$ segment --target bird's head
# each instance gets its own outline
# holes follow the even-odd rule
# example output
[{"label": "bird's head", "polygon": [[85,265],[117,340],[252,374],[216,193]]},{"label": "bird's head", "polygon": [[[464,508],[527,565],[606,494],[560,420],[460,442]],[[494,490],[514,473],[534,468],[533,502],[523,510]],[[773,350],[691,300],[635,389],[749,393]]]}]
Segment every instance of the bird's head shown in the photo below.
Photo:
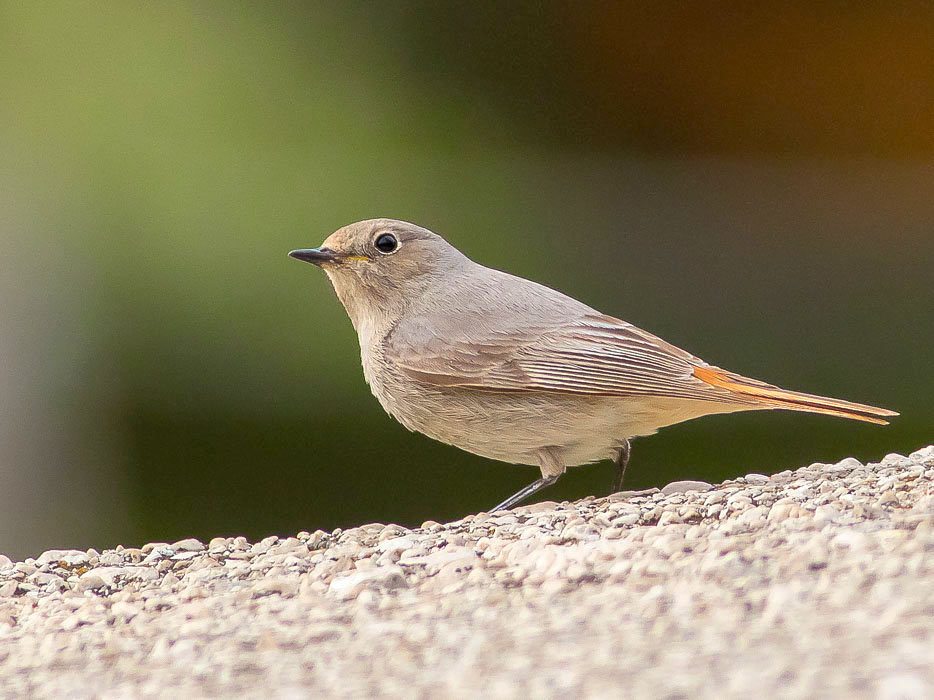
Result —
[{"label": "bird's head", "polygon": [[319,248],[295,250],[290,253],[291,257],[317,265],[326,272],[338,296],[356,327],[370,319],[381,318],[392,321],[398,318],[412,299],[452,280],[470,261],[440,236],[415,224],[391,219],[370,219],[350,224],[332,233]]}]

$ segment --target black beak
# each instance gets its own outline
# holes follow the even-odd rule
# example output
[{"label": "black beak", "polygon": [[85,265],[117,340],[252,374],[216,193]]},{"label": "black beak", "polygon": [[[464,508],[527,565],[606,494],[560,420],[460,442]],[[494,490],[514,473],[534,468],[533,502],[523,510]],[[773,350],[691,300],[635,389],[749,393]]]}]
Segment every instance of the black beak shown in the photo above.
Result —
[{"label": "black beak", "polygon": [[338,260],[338,256],[334,251],[327,248],[316,248],[314,249],[304,249],[294,250],[289,253],[289,256],[299,260],[311,263],[320,266],[320,265]]}]

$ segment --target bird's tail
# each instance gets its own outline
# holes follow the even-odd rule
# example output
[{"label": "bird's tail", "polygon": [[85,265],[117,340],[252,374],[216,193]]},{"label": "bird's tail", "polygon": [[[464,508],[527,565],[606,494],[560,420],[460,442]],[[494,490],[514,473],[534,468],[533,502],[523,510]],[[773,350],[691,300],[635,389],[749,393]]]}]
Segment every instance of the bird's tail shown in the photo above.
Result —
[{"label": "bird's tail", "polygon": [[881,417],[891,417],[899,415],[897,412],[872,406],[836,399],[787,390],[714,367],[695,367],[693,372],[696,377],[710,386],[725,389],[748,400],[752,399],[752,405],[757,407],[783,409],[823,414],[884,425],[889,423]]}]

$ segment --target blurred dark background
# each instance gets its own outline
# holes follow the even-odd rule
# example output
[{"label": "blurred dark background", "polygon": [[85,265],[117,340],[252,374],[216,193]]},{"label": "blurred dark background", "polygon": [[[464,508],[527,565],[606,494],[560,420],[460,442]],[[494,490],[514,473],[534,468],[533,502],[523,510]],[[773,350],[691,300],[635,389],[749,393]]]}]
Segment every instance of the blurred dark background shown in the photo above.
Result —
[{"label": "blurred dark background", "polygon": [[[642,326],[716,364],[785,386],[899,409],[904,415],[886,428],[816,416],[764,413],[706,418],[636,441],[628,485],[638,489],[682,478],[713,480],[853,456],[868,460],[934,443],[934,11],[927,2],[726,3],[430,2],[389,3],[0,3],[0,550],[15,557],[48,549],[240,534],[254,538],[377,521],[412,525],[483,510],[537,476],[534,469],[490,462],[409,433],[384,414],[362,380],[356,336],[322,273],[285,257],[291,248],[315,246],[344,223],[377,216],[404,218],[434,229],[481,263],[533,278]],[[571,471],[545,498],[566,499],[607,492],[612,467],[602,464]]]}]

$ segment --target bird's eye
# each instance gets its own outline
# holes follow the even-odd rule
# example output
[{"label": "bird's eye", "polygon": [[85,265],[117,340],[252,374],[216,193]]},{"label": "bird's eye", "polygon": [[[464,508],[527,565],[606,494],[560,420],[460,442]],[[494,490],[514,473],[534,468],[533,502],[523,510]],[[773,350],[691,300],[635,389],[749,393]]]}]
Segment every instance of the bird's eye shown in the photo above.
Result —
[{"label": "bird's eye", "polygon": [[375,240],[374,245],[379,252],[386,254],[394,252],[398,247],[398,242],[395,236],[391,234],[380,234]]}]

